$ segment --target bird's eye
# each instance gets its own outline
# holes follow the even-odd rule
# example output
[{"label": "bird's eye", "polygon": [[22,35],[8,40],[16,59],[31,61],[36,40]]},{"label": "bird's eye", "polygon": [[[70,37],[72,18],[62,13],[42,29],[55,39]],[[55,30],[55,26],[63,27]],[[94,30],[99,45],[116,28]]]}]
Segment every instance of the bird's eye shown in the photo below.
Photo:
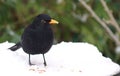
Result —
[{"label": "bird's eye", "polygon": [[46,21],[45,20],[41,20],[41,23],[46,23]]}]

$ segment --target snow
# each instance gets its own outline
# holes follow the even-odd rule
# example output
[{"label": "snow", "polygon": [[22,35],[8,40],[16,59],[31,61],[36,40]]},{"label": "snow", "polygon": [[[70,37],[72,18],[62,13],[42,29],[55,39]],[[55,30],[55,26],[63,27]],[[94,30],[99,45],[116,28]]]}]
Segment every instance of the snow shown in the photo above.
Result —
[{"label": "snow", "polygon": [[54,76],[52,75],[60,76],[64,75],[73,76],[110,76],[116,73],[120,70],[120,66],[119,65],[115,63],[109,58],[104,57],[94,45],[87,43],[83,43],[77,42],[79,43],[66,42],[62,42],[56,45],[53,45],[53,46],[48,53],[45,54],[46,59],[47,63],[47,65],[48,66],[44,67],[43,62],[43,58],[41,54],[35,55],[31,55],[31,60],[33,64],[35,64],[37,65],[29,66],[28,61],[28,54],[27,54],[21,49],[18,50],[14,52],[7,49],[8,48],[13,45],[14,45],[14,43],[10,43],[6,41],[6,42],[0,44],[0,76]]}]

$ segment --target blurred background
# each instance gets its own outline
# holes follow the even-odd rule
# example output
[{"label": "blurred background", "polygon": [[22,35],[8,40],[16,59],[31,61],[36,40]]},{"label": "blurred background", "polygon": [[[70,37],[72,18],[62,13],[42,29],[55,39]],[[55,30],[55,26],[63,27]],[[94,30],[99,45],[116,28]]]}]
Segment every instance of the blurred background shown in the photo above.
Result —
[{"label": "blurred background", "polygon": [[[45,13],[50,15],[50,16],[58,21],[59,21],[59,25],[52,26],[55,36],[55,42],[57,43],[61,43],[59,42],[63,41],[70,42],[68,41],[77,42],[87,42],[92,44],[98,47],[98,49],[102,52],[104,56],[109,57],[115,62],[119,63],[120,65],[120,55],[115,52],[117,46],[113,39],[111,39],[109,35],[103,27],[97,22],[80,2],[79,0],[36,0],[0,0],[0,41],[1,43],[6,41],[13,42],[15,43],[19,41],[22,33],[25,27],[29,25],[32,21],[34,17],[41,13]],[[101,0],[84,0],[93,10],[97,15],[100,19],[109,19],[109,17],[107,13],[105,11],[103,6],[100,1]],[[113,15],[119,25],[120,23],[120,0],[105,0],[110,10],[112,10]],[[109,24],[107,24],[110,30],[115,34],[117,33],[116,29],[111,25]]]}]

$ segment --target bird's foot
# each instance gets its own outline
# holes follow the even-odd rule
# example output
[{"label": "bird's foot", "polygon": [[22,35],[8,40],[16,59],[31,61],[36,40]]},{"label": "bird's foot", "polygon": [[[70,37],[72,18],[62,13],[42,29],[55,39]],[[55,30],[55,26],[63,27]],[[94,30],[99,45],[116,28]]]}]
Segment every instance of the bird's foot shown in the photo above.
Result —
[{"label": "bird's foot", "polygon": [[34,64],[28,64],[31,66],[36,65]]},{"label": "bird's foot", "polygon": [[29,64],[31,66],[36,64],[32,64],[30,61]]},{"label": "bird's foot", "polygon": [[45,68],[47,65],[45,61],[44,64]]}]

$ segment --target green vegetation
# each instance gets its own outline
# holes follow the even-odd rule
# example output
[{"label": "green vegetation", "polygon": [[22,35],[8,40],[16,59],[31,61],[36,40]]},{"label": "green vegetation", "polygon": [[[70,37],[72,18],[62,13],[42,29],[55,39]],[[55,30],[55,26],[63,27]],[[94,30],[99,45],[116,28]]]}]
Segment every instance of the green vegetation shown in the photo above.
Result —
[{"label": "green vegetation", "polygon": [[[50,15],[52,17],[60,22],[59,25],[52,26],[53,29],[55,34],[55,40],[58,42],[65,41],[82,42],[86,42],[91,43],[97,46],[98,48],[103,54],[105,56],[112,58],[112,60],[118,63],[120,63],[120,57],[115,52],[116,44],[113,39],[111,39],[109,35],[106,31],[91,15],[78,0],[50,0],[52,1],[46,0],[1,0],[0,3],[0,42],[8,41],[11,42],[16,42],[20,40],[20,37],[25,27],[29,24],[30,24],[34,17],[41,13],[45,13]],[[88,5],[92,8],[99,18],[106,20],[110,19],[109,18],[109,17],[101,3],[100,0],[85,0]],[[118,24],[120,24],[120,0],[105,0],[110,10],[111,9],[112,10],[114,18],[115,18]],[[115,28],[112,25],[108,24],[107,24],[114,34],[116,34],[117,33]]]}]

